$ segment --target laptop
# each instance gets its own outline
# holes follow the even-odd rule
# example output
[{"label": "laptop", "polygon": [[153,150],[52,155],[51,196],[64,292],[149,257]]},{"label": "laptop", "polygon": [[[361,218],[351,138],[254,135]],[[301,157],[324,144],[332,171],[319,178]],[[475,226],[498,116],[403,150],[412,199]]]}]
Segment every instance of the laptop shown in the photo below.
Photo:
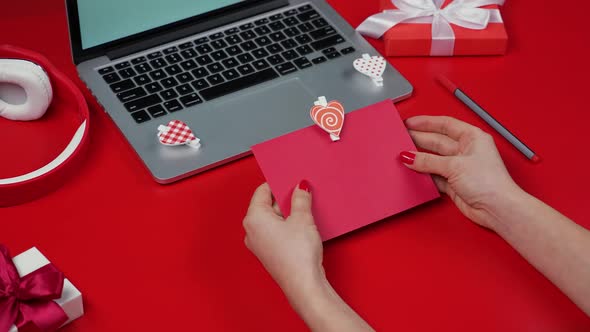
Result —
[{"label": "laptop", "polygon": [[[310,125],[309,109],[318,96],[339,100],[349,112],[386,99],[400,100],[411,95],[413,87],[390,65],[384,73],[384,87],[379,87],[369,78],[355,71],[351,63],[365,52],[376,56],[377,52],[325,1],[273,0],[66,0],[70,37],[73,59],[80,76],[158,183],[167,184],[251,154],[251,146]],[[186,146],[169,147],[158,143],[158,126],[167,124],[172,120],[184,121],[201,141],[201,147],[197,149]]]}]

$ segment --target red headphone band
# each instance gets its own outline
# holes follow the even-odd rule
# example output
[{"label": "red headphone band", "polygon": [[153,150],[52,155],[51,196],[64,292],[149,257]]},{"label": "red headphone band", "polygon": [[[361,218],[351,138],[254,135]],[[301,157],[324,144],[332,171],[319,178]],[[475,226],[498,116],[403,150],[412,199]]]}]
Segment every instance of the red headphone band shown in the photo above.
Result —
[{"label": "red headphone band", "polygon": [[[70,145],[73,149],[64,160],[59,161],[58,165],[39,175],[24,180],[6,184],[0,184],[0,207],[12,206],[30,201],[40,197],[56,189],[66,181],[68,176],[74,172],[79,166],[83,158],[88,139],[89,127],[89,109],[83,95],[76,85],[64,74],[60,71],[46,58],[40,54],[32,51],[8,45],[0,45],[0,58],[28,60],[37,64],[43,68],[49,76],[53,86],[56,91],[67,96],[76,102],[81,125],[76,134],[81,135],[77,140],[75,135]],[[75,138],[76,139],[76,146],[71,146]],[[49,165],[49,164],[40,169],[41,170]]]}]

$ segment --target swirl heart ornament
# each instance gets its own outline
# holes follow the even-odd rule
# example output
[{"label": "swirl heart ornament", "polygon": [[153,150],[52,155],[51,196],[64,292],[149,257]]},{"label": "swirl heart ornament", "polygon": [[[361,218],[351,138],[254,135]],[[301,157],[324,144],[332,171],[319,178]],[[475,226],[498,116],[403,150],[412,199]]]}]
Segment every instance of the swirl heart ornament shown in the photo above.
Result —
[{"label": "swirl heart ornament", "polygon": [[338,141],[340,138],[340,134],[342,130],[344,122],[345,114],[343,105],[337,101],[331,101],[328,103],[326,98],[322,96],[314,104],[310,111],[310,115],[313,121],[322,129],[330,134],[332,141]]},{"label": "swirl heart ornament", "polygon": [[172,120],[165,126],[161,124],[158,128],[158,138],[161,144],[168,146],[172,146],[187,145],[196,149],[199,149],[201,145],[200,140],[195,136],[190,128],[184,122],[177,120]]},{"label": "swirl heart ornament", "polygon": [[353,63],[354,68],[361,73],[371,78],[377,86],[383,86],[383,74],[386,68],[386,61],[384,57],[378,56],[371,56],[368,54],[363,54],[362,58],[356,59]]}]

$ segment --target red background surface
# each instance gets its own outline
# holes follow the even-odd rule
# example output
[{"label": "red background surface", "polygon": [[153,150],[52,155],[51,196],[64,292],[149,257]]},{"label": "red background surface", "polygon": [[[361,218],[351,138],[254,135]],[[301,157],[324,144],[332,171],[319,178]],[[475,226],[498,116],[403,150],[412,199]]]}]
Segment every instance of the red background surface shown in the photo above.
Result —
[{"label": "red background surface", "polygon": [[[137,331],[211,330],[220,331],[300,331],[306,329],[253,255],[243,246],[242,218],[253,190],[264,180],[252,156],[167,187],[155,184],[113,124],[85,90],[91,109],[92,130],[88,158],[78,173],[60,190],[32,203],[0,210],[0,239],[15,255],[35,245],[64,272],[84,294],[86,315],[62,331]],[[325,267],[329,278],[341,295],[378,330],[397,331],[589,331],[590,319],[498,236],[480,228],[466,220],[446,197],[325,244]],[[390,58],[390,62],[414,84],[415,96],[397,105],[403,118],[420,114],[447,114],[490,129],[433,81],[436,74],[447,74],[545,159],[540,165],[532,165],[495,133],[497,144],[512,175],[521,186],[588,228],[589,178],[587,172],[588,131],[587,78],[589,72],[585,1],[577,0],[573,11],[554,3],[533,4],[525,1],[508,1],[503,10],[510,40],[506,57],[435,58]],[[64,4],[59,0],[3,1],[0,16],[0,41],[41,51],[81,86],[70,60]],[[57,150],[66,143],[59,135],[41,136],[44,143],[19,135],[15,125],[0,121],[2,164],[27,168],[51,158],[50,144]],[[378,1],[331,0],[332,5],[354,26],[378,9]],[[60,127],[64,135],[72,130],[66,120]],[[9,175],[11,166],[3,166],[1,176]]]}]

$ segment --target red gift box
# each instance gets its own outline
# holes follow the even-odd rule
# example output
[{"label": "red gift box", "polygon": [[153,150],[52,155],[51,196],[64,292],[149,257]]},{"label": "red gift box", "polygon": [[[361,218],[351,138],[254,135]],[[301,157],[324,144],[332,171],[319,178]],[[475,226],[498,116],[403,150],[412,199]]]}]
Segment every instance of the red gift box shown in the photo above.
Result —
[{"label": "red gift box", "polygon": [[[433,44],[432,31],[432,17],[423,17],[400,23],[396,25],[383,34],[385,45],[385,52],[387,56],[426,56],[489,55],[498,55],[505,54],[507,46],[508,37],[497,4],[479,7],[492,10],[490,21],[485,28],[480,30],[463,27],[455,24],[450,24],[455,37],[438,38],[435,42],[442,43],[442,48]],[[380,0],[380,9],[385,10],[397,10],[391,0]],[[445,8],[454,0],[446,0],[441,8]]]}]

